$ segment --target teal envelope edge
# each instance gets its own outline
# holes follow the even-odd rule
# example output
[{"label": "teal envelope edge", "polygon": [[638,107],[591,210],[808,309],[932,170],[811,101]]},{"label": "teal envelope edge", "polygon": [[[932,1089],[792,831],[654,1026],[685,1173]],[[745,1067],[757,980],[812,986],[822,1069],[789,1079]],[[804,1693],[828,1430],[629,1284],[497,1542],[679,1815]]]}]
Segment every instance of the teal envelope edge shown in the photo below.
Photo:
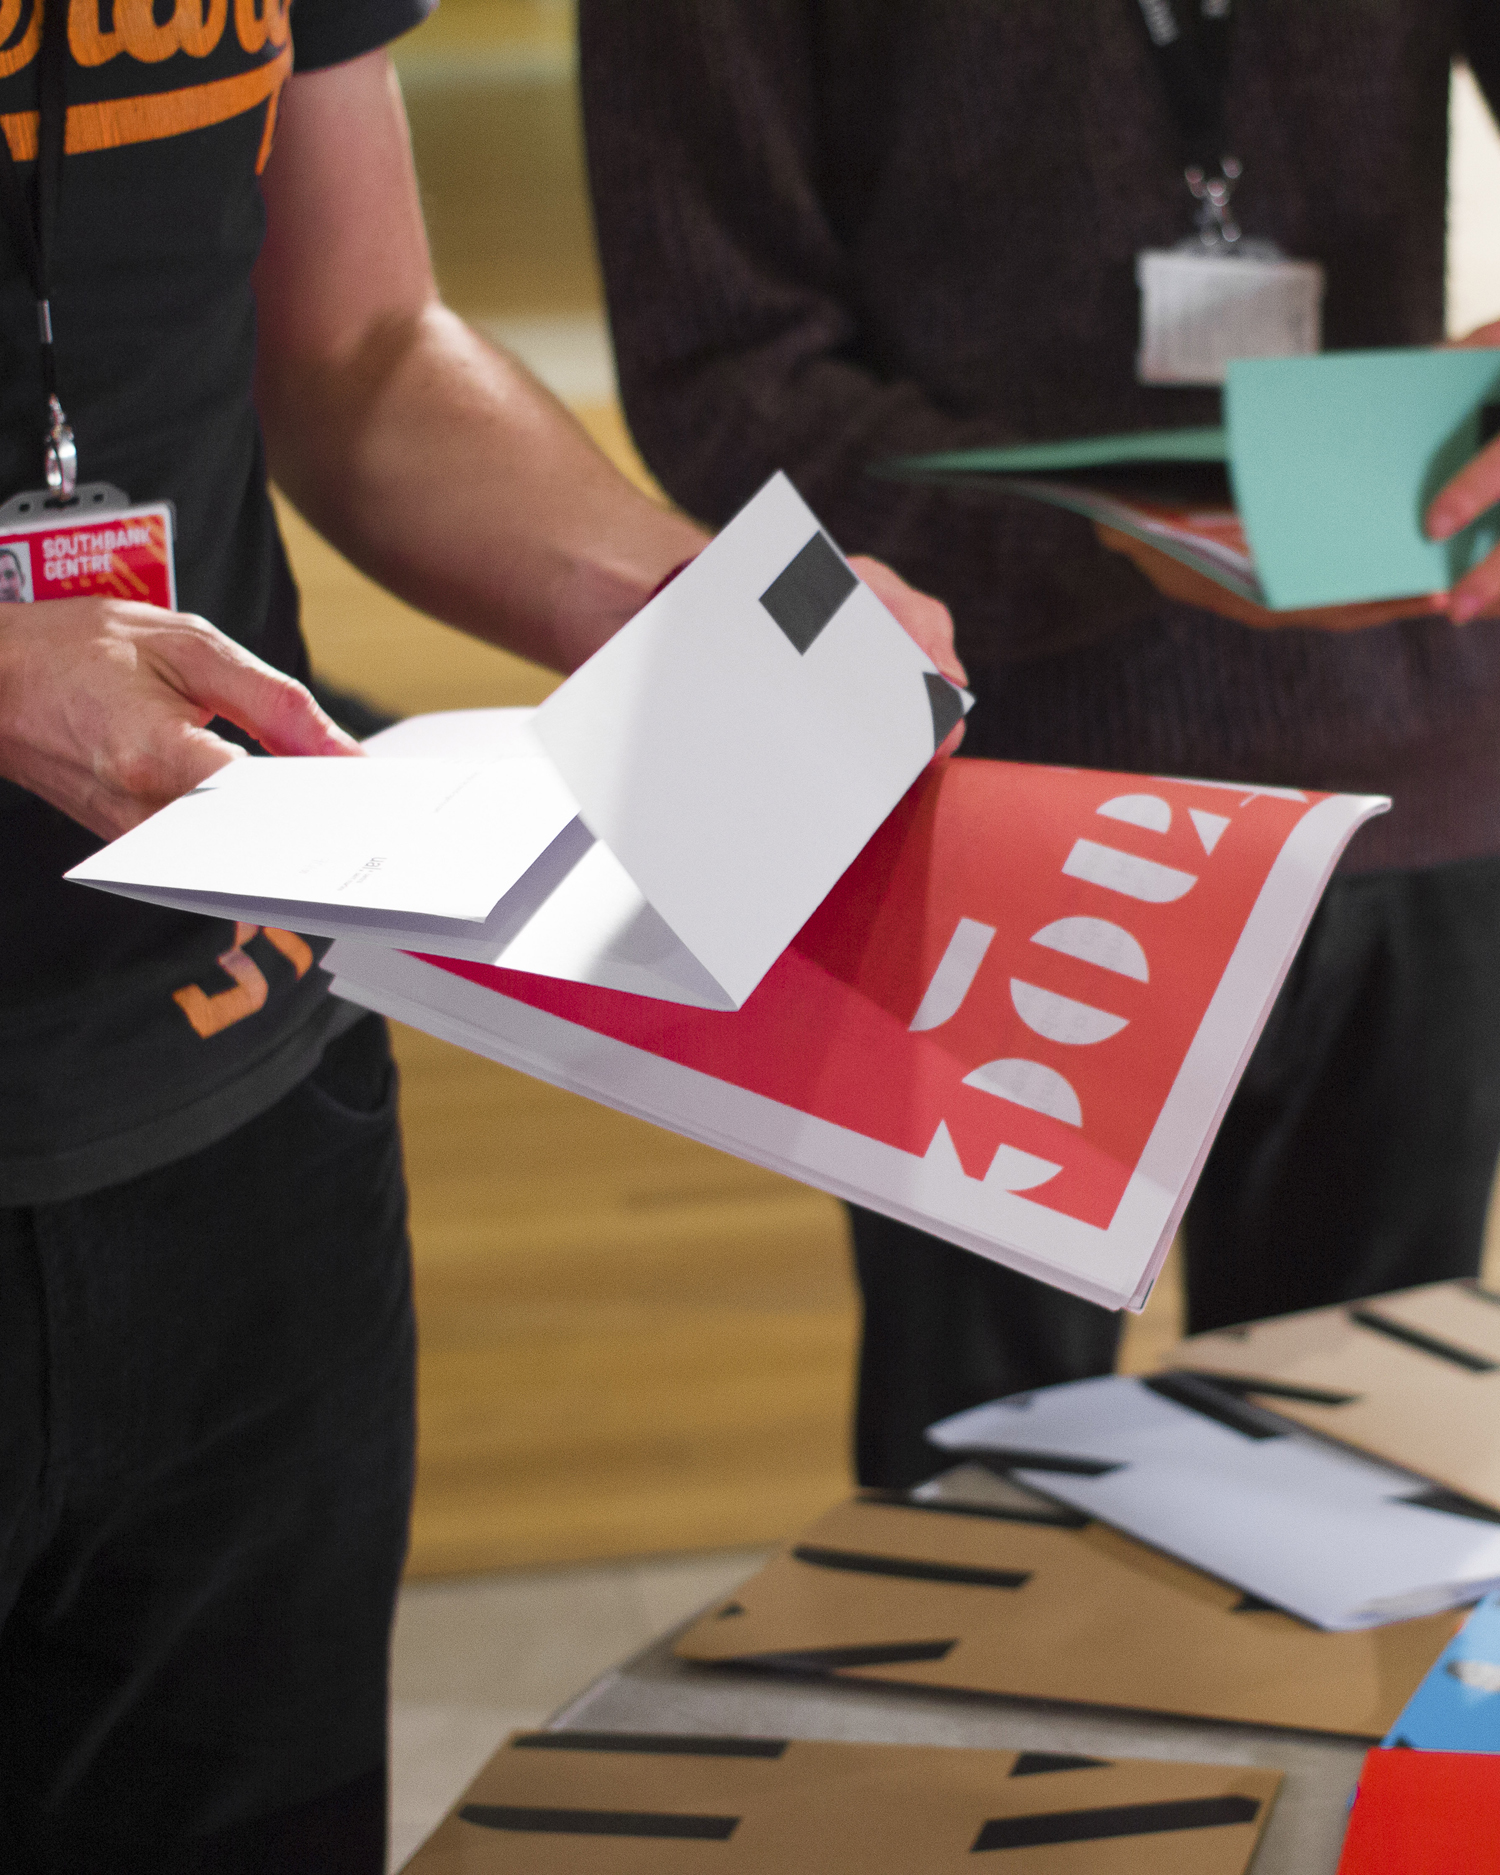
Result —
[{"label": "teal envelope edge", "polygon": [[1500,1595],[1492,1595],[1479,1602],[1458,1634],[1439,1657],[1399,1715],[1382,1746],[1456,1752],[1500,1752]]},{"label": "teal envelope edge", "polygon": [[1447,543],[1428,541],[1421,526],[1425,510],[1444,483],[1479,450],[1483,406],[1500,400],[1500,350],[1452,348],[1333,353],[1297,358],[1236,361],[1229,366],[1224,394],[1232,486],[1267,602],[1280,611],[1446,592],[1500,537],[1494,510]]},{"label": "teal envelope edge", "polygon": [[930,476],[977,474],[1041,475],[1146,463],[1228,461],[1227,430],[1218,427],[1157,430],[1011,446],[989,447],[895,459],[877,465],[873,472],[887,477],[924,479]]}]

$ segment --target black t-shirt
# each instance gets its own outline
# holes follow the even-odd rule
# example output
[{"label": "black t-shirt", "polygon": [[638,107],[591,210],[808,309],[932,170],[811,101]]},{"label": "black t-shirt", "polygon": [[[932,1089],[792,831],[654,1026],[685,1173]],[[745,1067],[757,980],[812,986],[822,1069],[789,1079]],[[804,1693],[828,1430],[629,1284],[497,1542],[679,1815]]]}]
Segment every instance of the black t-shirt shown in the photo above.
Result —
[{"label": "black t-shirt", "polygon": [[[59,389],[77,438],[81,480],[115,482],[134,500],[176,503],[178,601],[282,669],[305,674],[295,591],[277,533],[250,396],[256,322],[250,279],[265,225],[257,174],[268,154],[281,87],[293,70],[331,66],[378,47],[423,18],[436,0],[294,0],[232,0],[52,0],[69,8],[68,145],[51,279]],[[101,842],[35,796],[0,780],[0,1204],[59,1200],[123,1179],[212,1142],[278,1098],[311,1066],[338,1016],[308,946],[290,935],[161,911],[63,882],[62,874]],[[41,483],[41,390],[33,297],[13,235],[0,235],[0,500]],[[35,0],[22,0],[20,19],[0,50],[0,115],[11,128],[37,110]]]}]

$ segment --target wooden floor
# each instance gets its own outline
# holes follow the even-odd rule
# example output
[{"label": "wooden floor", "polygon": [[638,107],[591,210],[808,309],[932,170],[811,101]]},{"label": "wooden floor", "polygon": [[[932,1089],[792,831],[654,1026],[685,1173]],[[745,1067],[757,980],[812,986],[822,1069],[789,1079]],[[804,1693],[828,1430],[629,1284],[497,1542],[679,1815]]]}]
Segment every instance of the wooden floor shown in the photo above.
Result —
[{"label": "wooden floor", "polygon": [[[848,1489],[847,1420],[857,1324],[841,1208],[829,1199],[406,1030],[399,1033],[421,1333],[421,1442],[411,1572],[426,1575],[653,1552],[763,1543],[790,1531]],[[453,304],[474,319],[598,313],[598,287],[584,200],[566,8],[538,0],[452,0],[402,48],[401,63],[439,276]],[[367,583],[289,512],[286,528],[319,673],[397,712],[540,701],[554,679],[418,616]],[[1145,1321],[1133,1323],[1129,1359],[1136,1365],[1174,1333],[1175,1286],[1165,1282]],[[643,478],[614,405],[597,401],[579,410],[595,438],[627,471]]]}]

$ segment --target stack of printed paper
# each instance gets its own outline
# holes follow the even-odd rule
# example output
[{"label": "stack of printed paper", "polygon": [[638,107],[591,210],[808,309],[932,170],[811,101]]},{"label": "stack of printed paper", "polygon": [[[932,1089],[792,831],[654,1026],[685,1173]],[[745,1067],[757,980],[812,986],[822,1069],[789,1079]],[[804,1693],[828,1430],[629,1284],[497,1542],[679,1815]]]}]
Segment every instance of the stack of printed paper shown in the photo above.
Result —
[{"label": "stack of printed paper", "polygon": [[1112,1307],[1143,1304],[1250,1048],[1343,845],[1383,799],[931,757],[967,704],[855,577],[784,479],[776,479],[703,555],[538,710],[416,719],[371,742],[376,761],[238,762],[69,875],[154,902],[341,938],[325,960],[340,994],[531,1073],[906,1220]]},{"label": "stack of printed paper", "polygon": [[918,783],[737,1014],[702,1013],[523,973],[339,944],[327,960],[342,994],[528,1071],[894,1215],[1110,1306],[1143,1304],[1234,1085],[1339,849],[1377,802],[961,760],[938,766]]}]

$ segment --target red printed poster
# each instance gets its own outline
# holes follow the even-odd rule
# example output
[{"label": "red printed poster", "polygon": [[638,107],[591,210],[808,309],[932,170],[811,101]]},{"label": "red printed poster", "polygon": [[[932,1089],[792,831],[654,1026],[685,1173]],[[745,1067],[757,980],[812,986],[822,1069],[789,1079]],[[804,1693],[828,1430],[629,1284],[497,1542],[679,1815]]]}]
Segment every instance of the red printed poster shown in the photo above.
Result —
[{"label": "red printed poster", "polygon": [[1143,1304],[1228,1100],[1340,850],[1379,800],[960,759],[925,772],[740,1010],[719,1012],[454,960],[341,946],[334,962],[340,992],[520,1068],[931,1230],[941,1236],[1111,1306]]},{"label": "red printed poster", "polygon": [[173,514],[167,503],[75,515],[53,512],[42,519],[0,530],[0,602],[106,596],[176,609],[173,549]]}]

